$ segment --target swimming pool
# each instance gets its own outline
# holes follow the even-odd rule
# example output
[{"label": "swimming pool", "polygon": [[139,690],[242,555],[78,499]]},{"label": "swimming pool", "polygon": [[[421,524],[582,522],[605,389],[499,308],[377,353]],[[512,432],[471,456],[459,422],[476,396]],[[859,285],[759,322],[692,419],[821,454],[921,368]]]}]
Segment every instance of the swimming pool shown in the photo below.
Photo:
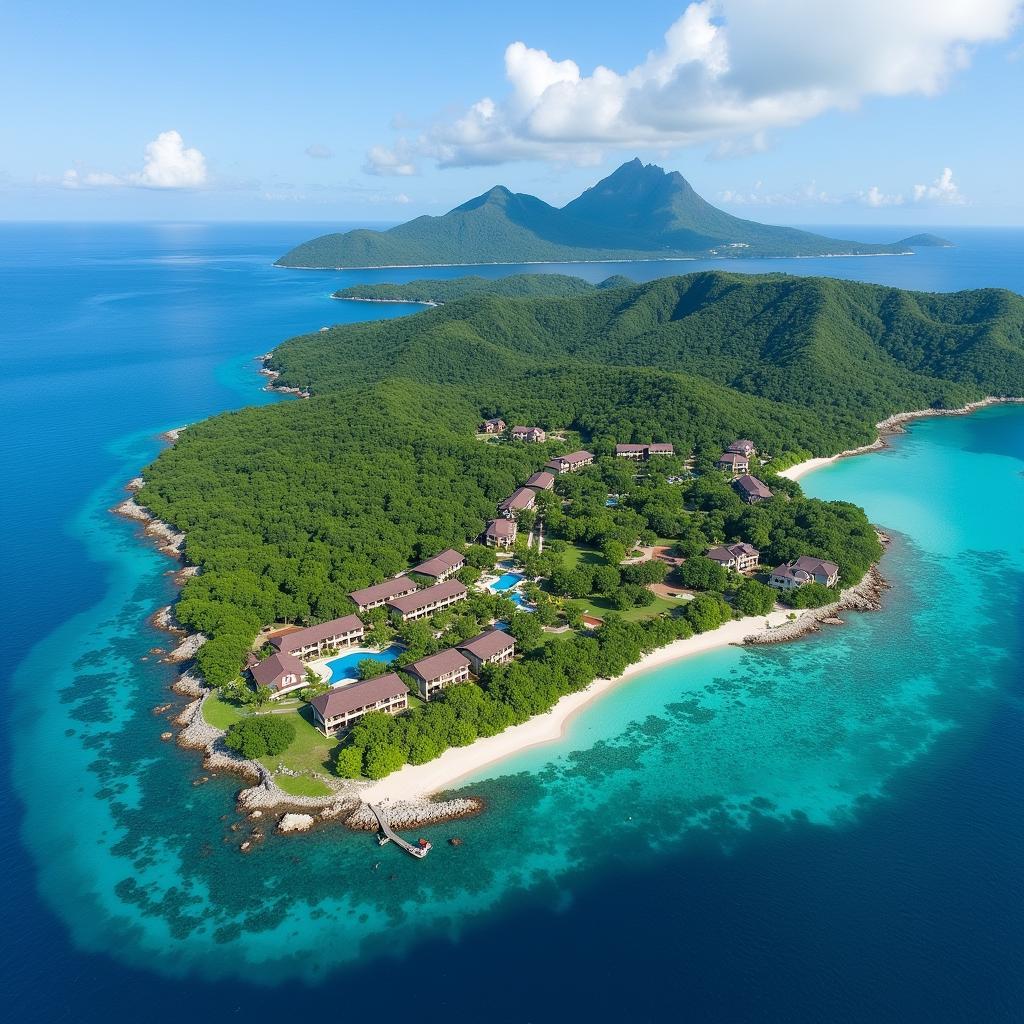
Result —
[{"label": "swimming pool", "polygon": [[508,591],[516,586],[526,578],[523,574],[514,572],[506,572],[488,587],[491,591],[496,593]]},{"label": "swimming pool", "polygon": [[326,666],[330,672],[330,682],[334,684],[344,680],[358,679],[358,668],[359,662],[367,659],[389,664],[396,659],[401,649],[399,645],[393,645],[382,651],[372,651],[365,649],[359,649],[327,661]]},{"label": "swimming pool", "polygon": [[518,591],[510,595],[511,599],[521,611],[530,612],[535,611],[535,607],[520,593]]}]

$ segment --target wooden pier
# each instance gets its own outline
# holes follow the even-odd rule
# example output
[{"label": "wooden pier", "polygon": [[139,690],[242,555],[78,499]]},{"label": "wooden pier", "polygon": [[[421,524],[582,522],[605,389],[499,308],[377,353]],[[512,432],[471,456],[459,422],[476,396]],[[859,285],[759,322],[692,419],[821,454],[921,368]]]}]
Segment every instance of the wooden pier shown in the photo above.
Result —
[{"label": "wooden pier", "polygon": [[383,846],[389,841],[393,842],[410,855],[419,859],[425,858],[431,848],[429,844],[423,847],[410,843],[395,832],[391,827],[384,812],[379,805],[369,804],[368,806],[375,816],[378,822],[380,830],[378,837],[379,844]]}]

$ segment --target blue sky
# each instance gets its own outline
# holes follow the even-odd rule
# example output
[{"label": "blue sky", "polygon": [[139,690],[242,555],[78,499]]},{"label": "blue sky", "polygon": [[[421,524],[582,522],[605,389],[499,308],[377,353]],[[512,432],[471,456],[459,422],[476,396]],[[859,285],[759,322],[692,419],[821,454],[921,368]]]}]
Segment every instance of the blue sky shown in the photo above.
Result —
[{"label": "blue sky", "polygon": [[724,0],[630,5],[526,0],[504,8],[465,3],[178,3],[162,6],[7,2],[0,10],[0,219],[252,219],[394,221],[445,210],[499,182],[559,205],[633,155],[682,172],[705,198],[737,214],[775,223],[1023,224],[1024,44],[1019,0]]}]

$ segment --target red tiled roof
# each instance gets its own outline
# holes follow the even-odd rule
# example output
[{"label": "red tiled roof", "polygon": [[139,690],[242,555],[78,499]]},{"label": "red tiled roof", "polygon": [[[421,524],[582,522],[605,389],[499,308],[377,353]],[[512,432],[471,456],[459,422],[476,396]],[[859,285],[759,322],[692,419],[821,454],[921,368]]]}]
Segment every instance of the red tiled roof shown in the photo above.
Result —
[{"label": "red tiled roof", "polygon": [[461,567],[466,561],[463,554],[453,549],[448,549],[435,556],[415,566],[411,571],[424,575],[436,577],[448,573],[457,567]]},{"label": "red tiled roof", "polygon": [[388,606],[404,613],[415,611],[427,606],[436,601],[467,593],[466,587],[459,581],[455,579],[451,579],[408,595],[398,597],[388,601]]},{"label": "red tiled roof", "polygon": [[493,657],[515,645],[515,640],[511,635],[499,629],[491,629],[472,639],[458,645],[459,651],[468,651],[481,660]]},{"label": "red tiled roof", "polygon": [[361,606],[395,597],[415,591],[418,587],[414,581],[404,576],[399,576],[357,591],[352,592],[348,595],[356,604]]},{"label": "red tiled roof", "polygon": [[452,647],[421,659],[406,666],[405,670],[419,676],[427,681],[470,667],[470,661],[457,650]]},{"label": "red tiled roof", "polygon": [[291,633],[272,638],[270,642],[281,651],[290,653],[308,644],[323,641],[337,635],[355,631],[363,628],[363,623],[356,615],[352,614],[322,623]]}]

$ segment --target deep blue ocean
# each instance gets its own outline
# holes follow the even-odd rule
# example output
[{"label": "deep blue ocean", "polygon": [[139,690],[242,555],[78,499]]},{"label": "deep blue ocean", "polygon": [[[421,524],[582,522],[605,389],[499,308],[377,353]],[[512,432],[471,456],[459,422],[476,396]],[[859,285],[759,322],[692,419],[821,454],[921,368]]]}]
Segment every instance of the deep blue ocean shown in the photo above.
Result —
[{"label": "deep blue ocean", "polygon": [[[893,585],[884,610],[787,646],[759,650],[723,649],[635,677],[586,708],[561,742],[521,754],[466,785],[490,807],[481,818],[429,830],[436,853],[420,864],[341,829],[267,840],[250,856],[239,855],[231,777],[195,787],[199,757],[159,741],[173,671],[148,653],[167,641],[145,619],[174,596],[170,562],[109,513],[130,478],[160,450],[160,432],[232,408],[270,401],[254,358],[290,335],[353,319],[412,314],[417,307],[332,302],[330,292],[348,282],[462,275],[466,268],[339,273],[274,270],[272,260],[324,224],[20,225],[0,225],[0,338],[7,375],[0,456],[5,565],[0,870],[6,888],[0,938],[0,992],[5,1020],[93,1022],[303,1018],[397,1013],[425,1021],[1015,1021],[1024,1018],[1024,625],[1024,407],[1000,407],[968,417],[919,421],[886,452],[840,462],[803,480],[809,494],[854,500],[895,537],[882,569]],[[486,267],[476,273],[567,271],[595,281],[619,272],[640,280],[706,268],[832,275],[932,291],[999,285],[1024,293],[1024,231],[937,229],[957,246],[906,257]],[[889,239],[921,230],[833,228],[833,236]]]}]

